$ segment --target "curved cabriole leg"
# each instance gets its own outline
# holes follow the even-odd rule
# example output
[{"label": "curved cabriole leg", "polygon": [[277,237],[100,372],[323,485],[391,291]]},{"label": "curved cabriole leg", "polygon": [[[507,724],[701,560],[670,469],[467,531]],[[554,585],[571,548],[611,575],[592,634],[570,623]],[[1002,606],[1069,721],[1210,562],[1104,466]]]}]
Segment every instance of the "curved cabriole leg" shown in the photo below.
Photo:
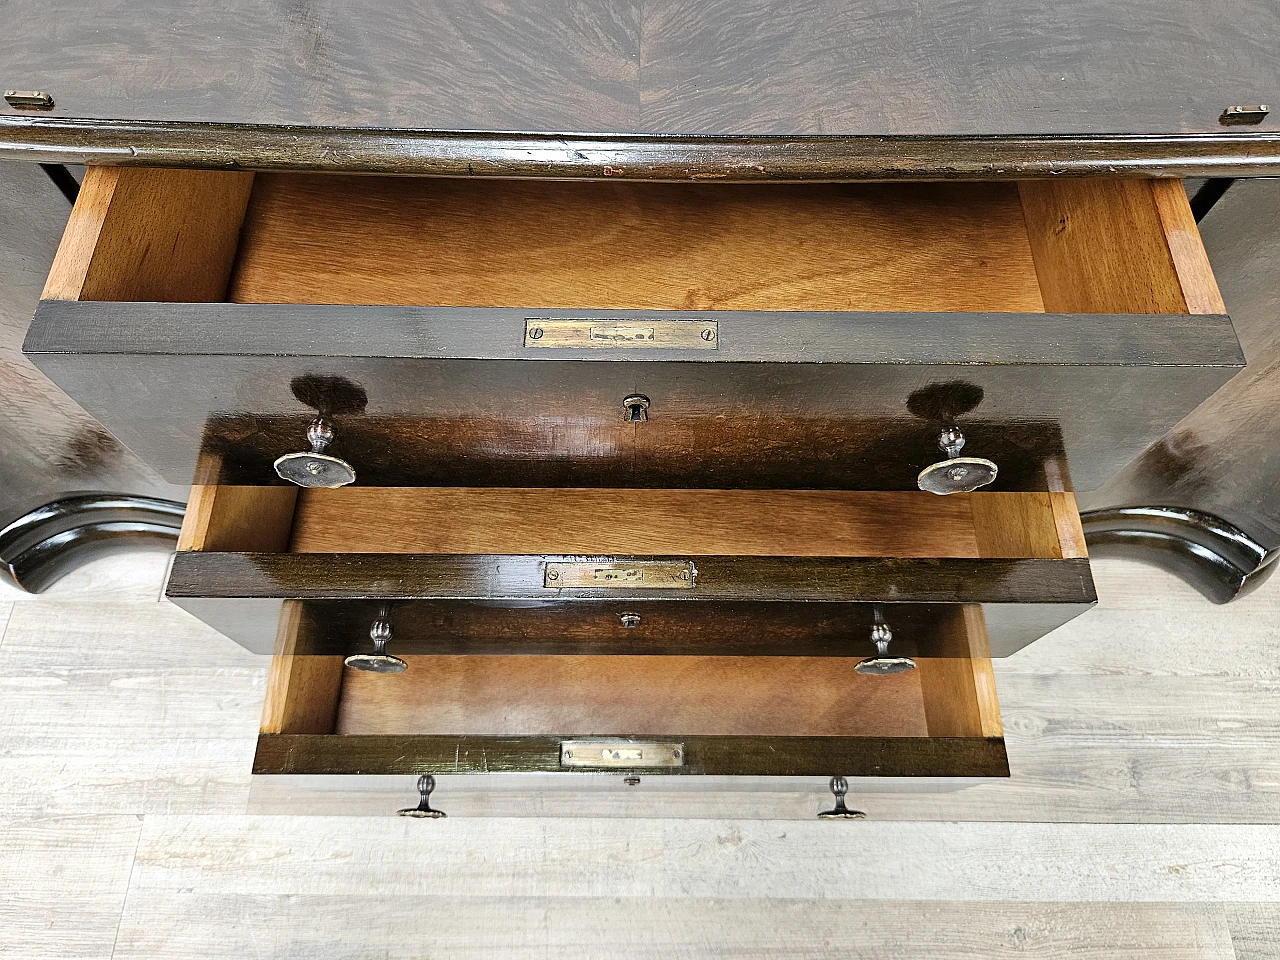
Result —
[{"label": "curved cabriole leg", "polygon": [[80,494],[60,498],[19,517],[0,530],[0,568],[20,588],[32,593],[41,592],[75,567],[88,560],[108,553],[151,546],[171,551],[175,546],[185,510],[185,504],[164,499],[120,494]]},{"label": "curved cabriole leg", "polygon": [[1152,564],[1181,577],[1214,603],[1223,604],[1249,592],[1267,579],[1275,568],[1275,560],[1280,551],[1268,550],[1239,528],[1211,514],[1183,508],[1158,506],[1113,508],[1090,511],[1080,514],[1090,556],[1120,556]]}]

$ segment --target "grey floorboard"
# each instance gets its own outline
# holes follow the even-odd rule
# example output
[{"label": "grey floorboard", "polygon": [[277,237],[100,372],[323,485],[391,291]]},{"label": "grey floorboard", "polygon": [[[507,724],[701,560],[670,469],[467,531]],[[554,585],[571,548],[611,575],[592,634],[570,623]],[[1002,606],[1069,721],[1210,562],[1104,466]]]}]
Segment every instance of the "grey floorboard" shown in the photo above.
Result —
[{"label": "grey floorboard", "polygon": [[1225,905],[1225,915],[1237,960],[1280,960],[1280,903],[1230,903]]},{"label": "grey floorboard", "polygon": [[[296,897],[231,895],[132,897],[115,956],[119,960],[237,957],[252,960],[282,957],[324,957],[333,960],[398,960],[500,956],[514,960],[573,960],[624,955],[630,958],[786,958],[792,960],[923,957],[962,960],[1020,957],[1140,960],[1232,960],[1232,944],[1219,905],[1086,903],[1082,904],[862,901],[522,897],[518,898],[419,896],[390,899],[373,895]],[[350,928],[357,917],[363,934],[353,938]]]},{"label": "grey floorboard", "polygon": [[165,602],[156,604],[164,564],[145,558],[92,565],[41,597],[0,596],[0,769],[0,956],[197,957],[311,957],[598,956],[871,957],[1232,957],[1274,957],[1280,880],[1280,733],[1274,710],[1280,685],[1280,580],[1233,605],[1216,608],[1166,574],[1114,560],[1095,564],[1102,606],[996,667],[1014,776],[960,788],[954,783],[858,783],[855,802],[871,819],[834,825],[810,819],[826,798],[818,780],[786,780],[755,791],[736,783],[648,778],[631,790],[612,779],[442,778],[437,797],[450,820],[410,823],[387,815],[408,800],[411,778],[348,779],[341,790],[249,774],[266,665]]}]

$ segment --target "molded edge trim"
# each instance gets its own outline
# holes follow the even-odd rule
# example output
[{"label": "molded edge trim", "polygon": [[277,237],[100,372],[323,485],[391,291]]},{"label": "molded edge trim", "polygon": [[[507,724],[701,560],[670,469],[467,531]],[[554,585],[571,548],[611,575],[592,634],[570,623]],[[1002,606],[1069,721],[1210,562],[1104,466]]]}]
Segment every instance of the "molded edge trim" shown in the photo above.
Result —
[{"label": "molded edge trim", "polygon": [[276,171],[315,171],[470,177],[750,182],[964,180],[1008,180],[1075,176],[1159,178],[1265,177],[1280,169],[1280,132],[1223,132],[1126,135],[1086,134],[940,136],[693,136],[441,131],[362,127],[328,127],[169,121],[0,116],[0,158],[43,162]]}]

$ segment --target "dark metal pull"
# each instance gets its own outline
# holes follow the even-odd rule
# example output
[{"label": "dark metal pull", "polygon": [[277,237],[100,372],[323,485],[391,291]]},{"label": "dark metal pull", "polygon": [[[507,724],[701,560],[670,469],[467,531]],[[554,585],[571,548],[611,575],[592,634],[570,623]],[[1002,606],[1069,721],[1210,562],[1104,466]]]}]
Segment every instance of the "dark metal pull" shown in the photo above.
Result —
[{"label": "dark metal pull", "polygon": [[429,774],[424,774],[417,780],[417,787],[419,794],[419,801],[416,807],[401,809],[397,811],[398,815],[406,817],[438,819],[447,817],[446,813],[430,806],[429,797],[436,787],[435,777]]},{"label": "dark metal pull", "polygon": [[311,451],[291,453],[279,457],[274,463],[275,472],[282,478],[303,487],[326,488],[335,488],[350,484],[356,479],[355,469],[349,463],[323,452],[335,439],[335,432],[331,424],[322,417],[317,417],[308,427],[307,438],[312,447]]},{"label": "dark metal pull", "polygon": [[916,666],[914,660],[908,657],[896,657],[888,655],[888,647],[893,638],[892,630],[884,620],[882,612],[878,607],[874,609],[874,621],[870,636],[877,649],[877,655],[860,661],[854,668],[856,672],[866,675],[888,675],[914,670]]},{"label": "dark metal pull", "polygon": [[348,666],[365,672],[382,673],[403,673],[407,668],[406,662],[399,658],[386,653],[386,647],[392,636],[392,628],[390,623],[388,606],[384,604],[381,609],[378,618],[373,621],[370,628],[370,636],[374,645],[373,654],[357,653],[346,657],[344,663]]},{"label": "dark metal pull", "polygon": [[939,434],[938,445],[947,455],[947,459],[931,464],[923,469],[918,476],[918,489],[940,495],[945,495],[973,491],[994,481],[998,471],[997,465],[991,460],[974,457],[961,457],[960,453],[966,442],[964,435],[958,427],[948,426]]},{"label": "dark metal pull", "polygon": [[832,809],[819,812],[817,816],[821,819],[863,819],[867,816],[865,812],[848,808],[845,799],[848,789],[848,782],[844,776],[835,776],[830,779],[829,788],[835,797],[835,804]]}]

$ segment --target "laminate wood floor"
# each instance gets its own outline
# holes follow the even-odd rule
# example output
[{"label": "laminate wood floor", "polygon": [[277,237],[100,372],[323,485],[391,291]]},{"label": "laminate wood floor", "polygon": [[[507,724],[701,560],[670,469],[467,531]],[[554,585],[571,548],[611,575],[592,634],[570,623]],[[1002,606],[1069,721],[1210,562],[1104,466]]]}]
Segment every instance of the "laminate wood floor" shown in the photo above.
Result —
[{"label": "laminate wood floor", "polygon": [[753,792],[729,781],[647,778],[631,789],[612,778],[442,778],[434,800],[451,814],[445,821],[408,821],[388,815],[411,799],[412,778],[358,779],[341,791],[249,776],[266,664],[158,598],[167,558],[155,553],[89,564],[37,599],[6,591],[0,601],[0,957],[235,958],[923,957],[1280,958],[1280,578],[1228,607],[1214,607],[1171,576],[1119,560],[1094,563],[1101,607],[996,666],[1013,778],[966,787],[921,784],[906,792],[859,786],[867,821],[819,823],[812,815],[830,800],[820,780],[786,780]]}]

